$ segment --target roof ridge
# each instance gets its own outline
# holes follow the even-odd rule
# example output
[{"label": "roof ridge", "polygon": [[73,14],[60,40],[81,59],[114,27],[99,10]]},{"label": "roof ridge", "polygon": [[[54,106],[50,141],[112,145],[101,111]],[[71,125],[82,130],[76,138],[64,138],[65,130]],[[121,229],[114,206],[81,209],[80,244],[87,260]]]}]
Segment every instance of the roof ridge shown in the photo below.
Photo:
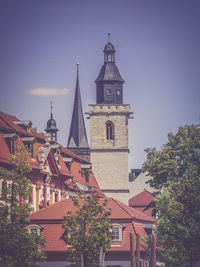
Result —
[{"label": "roof ridge", "polygon": [[57,205],[61,203],[63,201],[69,200],[71,198],[64,198],[66,199],[62,199],[54,203],[53,204],[42,208],[37,211],[32,212],[30,215],[31,216],[37,213],[40,213],[44,211],[45,210],[50,209],[48,208],[53,208]]},{"label": "roof ridge", "polygon": [[129,213],[129,212],[125,210],[126,209],[117,202],[119,202],[123,204],[123,203],[117,200],[117,199],[112,198],[110,199],[114,200],[115,203],[121,208],[132,218],[134,217]]},{"label": "roof ridge", "polygon": [[[1,116],[1,115],[0,113],[0,117],[4,122],[4,123],[10,127],[10,128],[16,132],[16,131],[12,126],[11,124],[10,126],[10,124],[5,118]],[[8,115],[6,113],[3,114]],[[3,112],[2,111],[2,113],[3,113]]]},{"label": "roof ridge", "polygon": [[[148,219],[150,219],[147,221],[151,221],[154,220],[154,219],[145,214],[138,210],[132,207],[128,206],[126,207],[129,209],[133,209],[135,211]],[[118,200],[115,201],[117,201],[121,203],[123,204],[121,205],[127,205],[123,203]],[[129,213],[128,210],[127,213]],[[133,217],[136,218],[137,219],[135,216]],[[132,217],[134,216],[130,216]]]}]

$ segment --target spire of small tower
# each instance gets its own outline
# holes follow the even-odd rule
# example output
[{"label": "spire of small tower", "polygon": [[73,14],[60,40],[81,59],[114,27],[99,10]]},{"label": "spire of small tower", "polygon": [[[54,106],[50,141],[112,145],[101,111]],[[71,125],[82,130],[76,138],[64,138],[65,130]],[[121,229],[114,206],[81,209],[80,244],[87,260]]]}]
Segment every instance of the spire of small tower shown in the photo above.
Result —
[{"label": "spire of small tower", "polygon": [[89,148],[86,132],[83,114],[81,97],[79,81],[79,63],[77,63],[77,74],[76,85],[74,103],[71,124],[67,147],[74,152],[78,154],[80,154],[78,149],[85,148]]},{"label": "spire of small tower", "polygon": [[111,33],[108,33],[108,42],[110,42],[110,39]]},{"label": "spire of small tower", "polygon": [[52,110],[53,108],[53,104],[51,100],[50,105],[50,110],[51,110],[50,114],[50,118],[47,122],[47,126],[45,130],[47,132],[45,133],[50,133],[51,137],[51,139],[55,140],[56,142],[57,140],[57,131],[59,131],[59,129],[57,129],[56,124],[55,118],[54,120],[53,118],[53,114]]},{"label": "spire of small tower", "polygon": [[53,115],[52,110],[53,108],[52,103],[53,105],[52,101],[50,102],[51,106],[50,105],[51,113],[51,119],[53,119]]}]

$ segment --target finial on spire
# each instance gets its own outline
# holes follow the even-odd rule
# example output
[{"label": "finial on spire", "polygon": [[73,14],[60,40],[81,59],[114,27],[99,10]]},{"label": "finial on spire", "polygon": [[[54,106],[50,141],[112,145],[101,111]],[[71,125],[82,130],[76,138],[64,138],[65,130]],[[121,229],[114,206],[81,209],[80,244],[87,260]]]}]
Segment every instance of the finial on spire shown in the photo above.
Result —
[{"label": "finial on spire", "polygon": [[111,33],[108,33],[108,42],[110,42],[110,39]]},{"label": "finial on spire", "polygon": [[53,109],[53,105],[51,104],[53,104],[51,100],[50,104],[52,105],[50,106],[51,112],[51,120],[53,118],[52,109]]},{"label": "finial on spire", "polygon": [[78,62],[76,63],[77,67],[77,76],[78,78],[79,71],[79,67],[80,63]]}]

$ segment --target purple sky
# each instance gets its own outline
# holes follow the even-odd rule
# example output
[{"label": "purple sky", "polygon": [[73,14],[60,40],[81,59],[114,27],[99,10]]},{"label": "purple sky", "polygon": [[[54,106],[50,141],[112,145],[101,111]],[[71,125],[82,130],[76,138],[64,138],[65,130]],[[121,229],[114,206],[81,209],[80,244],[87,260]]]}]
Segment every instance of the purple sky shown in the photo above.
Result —
[{"label": "purple sky", "polygon": [[[52,99],[54,107],[53,112],[59,129],[58,136],[58,141],[65,146],[67,142],[71,118],[76,76],[76,61],[80,62],[80,83],[84,113],[88,110],[87,104],[94,104],[96,100],[95,80],[103,63],[103,49],[107,41],[107,33],[111,31],[111,40],[116,50],[116,63],[125,82],[124,87],[124,103],[130,103],[135,118],[129,122],[130,153],[129,168],[140,168],[146,157],[144,149],[148,147],[158,147],[167,142],[167,135],[169,131],[176,132],[179,126],[184,124],[199,123],[200,109],[200,0],[188,0],[79,0],[0,0],[0,88],[1,92],[0,103],[0,109],[5,112],[14,115],[23,120],[31,120],[40,132],[44,130],[50,115],[50,103]],[[85,120],[88,130],[90,121]],[[29,92],[33,92],[40,95],[34,95]]]}]

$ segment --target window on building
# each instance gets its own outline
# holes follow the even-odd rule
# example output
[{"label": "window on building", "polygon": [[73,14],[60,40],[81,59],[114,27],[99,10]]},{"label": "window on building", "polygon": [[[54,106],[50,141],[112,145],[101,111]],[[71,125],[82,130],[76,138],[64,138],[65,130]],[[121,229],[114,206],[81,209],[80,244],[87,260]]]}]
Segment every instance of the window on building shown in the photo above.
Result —
[{"label": "window on building", "polygon": [[120,89],[117,89],[117,96],[120,96],[121,92],[120,93]]},{"label": "window on building", "polygon": [[34,158],[34,144],[32,143],[26,143],[26,145],[27,149],[30,154],[31,158]]},{"label": "window on building", "polygon": [[71,165],[73,158],[67,158],[63,156],[64,157],[62,157],[65,164],[69,171],[71,171]]},{"label": "window on building", "polygon": [[15,138],[8,138],[10,139],[6,139],[9,149],[10,153],[13,154],[15,153]]},{"label": "window on building", "polygon": [[25,146],[29,153],[31,158],[34,158],[34,146],[35,138],[33,137],[25,137],[21,140],[23,140]]},{"label": "window on building", "polygon": [[4,179],[2,182],[1,195],[1,199],[6,200],[7,198],[8,190],[7,183]]},{"label": "window on building", "polygon": [[69,171],[71,171],[71,163],[65,163],[67,168],[68,168]]},{"label": "window on building", "polygon": [[17,137],[15,133],[11,133],[9,134],[5,134],[4,137],[6,141],[11,154],[14,154],[15,152],[15,142]]},{"label": "window on building", "polygon": [[111,89],[107,89],[107,95],[112,95],[112,90]]},{"label": "window on building", "polygon": [[38,229],[36,228],[30,228],[30,233],[37,234],[38,234]]},{"label": "window on building", "polygon": [[120,241],[120,228],[118,226],[114,226],[112,229],[114,234],[114,236],[113,240],[118,241]]},{"label": "window on building", "polygon": [[58,202],[59,200],[59,192],[57,190],[55,193],[55,202]]},{"label": "window on building", "polygon": [[58,165],[60,164],[60,151],[61,150],[57,149],[55,154],[55,158]]},{"label": "window on building", "polygon": [[113,237],[113,241],[122,241],[122,234],[123,228],[124,230],[126,226],[122,224],[118,223],[114,223],[113,225],[112,223],[112,230],[114,235]]},{"label": "window on building", "polygon": [[45,228],[41,225],[34,224],[27,226],[28,232],[34,234],[40,235],[41,231]]},{"label": "window on building", "polygon": [[114,142],[114,125],[111,121],[107,121],[106,124],[106,139],[109,140],[113,140]]}]

